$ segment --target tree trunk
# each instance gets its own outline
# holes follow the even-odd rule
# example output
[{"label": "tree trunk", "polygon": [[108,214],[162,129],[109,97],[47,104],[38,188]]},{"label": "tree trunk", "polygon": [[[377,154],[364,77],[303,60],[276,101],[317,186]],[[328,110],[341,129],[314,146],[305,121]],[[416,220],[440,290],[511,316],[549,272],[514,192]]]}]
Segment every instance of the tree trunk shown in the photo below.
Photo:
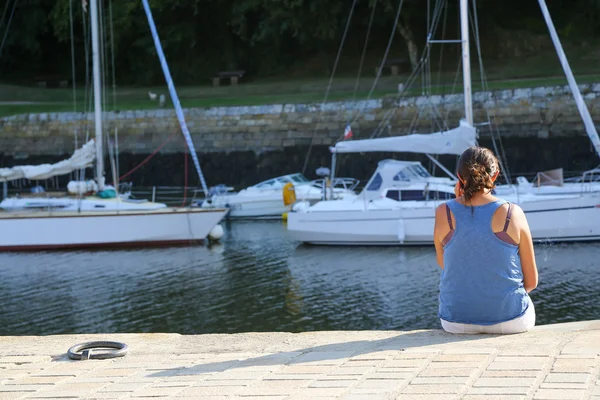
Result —
[{"label": "tree trunk", "polygon": [[413,71],[417,69],[418,63],[418,49],[414,37],[414,35],[408,24],[400,20],[397,26],[397,30],[404,40],[407,46],[408,53],[411,66]]}]

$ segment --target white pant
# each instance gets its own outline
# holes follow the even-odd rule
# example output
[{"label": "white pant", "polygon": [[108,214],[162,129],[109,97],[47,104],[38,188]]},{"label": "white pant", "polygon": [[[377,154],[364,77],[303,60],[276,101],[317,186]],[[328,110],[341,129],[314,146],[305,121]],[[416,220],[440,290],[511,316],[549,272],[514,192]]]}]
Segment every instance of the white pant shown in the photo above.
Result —
[{"label": "white pant", "polygon": [[529,305],[525,313],[519,317],[505,322],[492,325],[479,325],[456,323],[450,322],[440,319],[442,327],[447,333],[462,334],[513,334],[525,332],[534,327],[536,318],[534,306],[530,298],[529,301]]}]

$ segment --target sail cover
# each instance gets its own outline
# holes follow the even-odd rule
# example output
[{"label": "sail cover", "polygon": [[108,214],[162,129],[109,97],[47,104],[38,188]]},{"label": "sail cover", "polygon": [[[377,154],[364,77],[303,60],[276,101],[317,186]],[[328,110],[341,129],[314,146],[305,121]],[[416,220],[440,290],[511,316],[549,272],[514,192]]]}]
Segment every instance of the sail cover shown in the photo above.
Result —
[{"label": "sail cover", "polygon": [[76,150],[70,158],[54,164],[43,164],[34,166],[26,165],[9,168],[0,168],[0,182],[8,181],[25,178],[31,180],[40,180],[47,179],[54,176],[67,174],[73,171],[91,166],[95,159],[95,141],[92,139],[82,147]]},{"label": "sail cover", "polygon": [[459,155],[469,147],[476,145],[476,129],[465,121],[461,120],[458,128],[447,131],[428,134],[415,134],[391,137],[338,142],[334,147],[329,147],[332,153],[387,152],[406,152],[436,154],[452,154]]}]

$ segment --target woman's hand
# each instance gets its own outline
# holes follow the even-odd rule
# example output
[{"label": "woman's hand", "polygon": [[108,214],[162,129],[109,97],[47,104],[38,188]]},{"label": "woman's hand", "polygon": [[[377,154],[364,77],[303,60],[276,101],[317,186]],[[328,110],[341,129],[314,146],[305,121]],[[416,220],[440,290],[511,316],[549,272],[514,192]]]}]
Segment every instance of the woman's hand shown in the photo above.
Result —
[{"label": "woman's hand", "polygon": [[454,188],[454,192],[456,197],[457,198],[463,195],[464,193],[464,191],[461,185],[460,181],[457,181],[457,182]]}]

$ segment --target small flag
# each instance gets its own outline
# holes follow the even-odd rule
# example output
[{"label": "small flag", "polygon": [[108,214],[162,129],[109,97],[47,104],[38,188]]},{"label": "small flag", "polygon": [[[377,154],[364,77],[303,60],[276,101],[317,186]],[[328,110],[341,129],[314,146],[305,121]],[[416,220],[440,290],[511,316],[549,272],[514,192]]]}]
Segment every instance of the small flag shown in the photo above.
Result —
[{"label": "small flag", "polygon": [[350,124],[348,124],[345,129],[344,134],[344,139],[347,139],[352,138],[353,135],[352,132]]}]

